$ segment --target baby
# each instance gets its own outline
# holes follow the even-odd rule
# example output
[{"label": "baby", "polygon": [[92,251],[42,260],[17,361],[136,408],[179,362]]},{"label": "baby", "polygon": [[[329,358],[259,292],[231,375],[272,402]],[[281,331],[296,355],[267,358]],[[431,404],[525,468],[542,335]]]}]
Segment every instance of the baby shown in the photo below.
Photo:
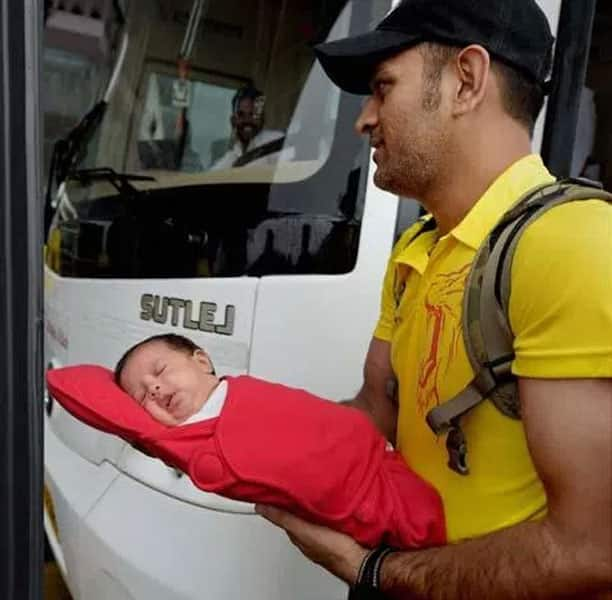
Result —
[{"label": "baby", "polygon": [[228,382],[220,380],[216,375],[211,361],[205,352],[188,338],[173,334],[164,334],[151,337],[134,345],[120,359],[115,369],[115,380],[119,386],[131,396],[155,419],[163,424],[171,426],[184,424],[218,416],[224,403]]},{"label": "baby", "polygon": [[189,339],[172,333],[148,338],[129,349],[116,365],[114,381],[159,423],[166,425],[141,437],[139,442],[147,452],[186,472],[199,488],[235,499],[275,505],[305,518],[347,533],[366,546],[375,546],[383,542],[402,548],[445,544],[445,524],[441,500],[434,489],[409,469],[399,453],[393,450],[364,413],[315,396],[306,391],[268,382],[248,376],[218,378],[208,355]]}]

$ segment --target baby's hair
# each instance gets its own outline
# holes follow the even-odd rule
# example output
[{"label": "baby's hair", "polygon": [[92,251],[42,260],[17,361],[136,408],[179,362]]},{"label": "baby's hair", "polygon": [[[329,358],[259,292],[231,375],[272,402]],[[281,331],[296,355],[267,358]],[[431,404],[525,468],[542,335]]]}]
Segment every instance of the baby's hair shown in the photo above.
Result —
[{"label": "baby's hair", "polygon": [[[191,355],[198,350],[204,352],[204,350],[187,337],[171,333],[153,335],[137,343],[128,349],[119,360],[116,365],[114,372],[114,380],[120,386],[120,378],[127,362],[133,353],[141,347],[152,342],[162,342],[175,350]],[[212,375],[214,373],[214,367],[211,360]]]}]

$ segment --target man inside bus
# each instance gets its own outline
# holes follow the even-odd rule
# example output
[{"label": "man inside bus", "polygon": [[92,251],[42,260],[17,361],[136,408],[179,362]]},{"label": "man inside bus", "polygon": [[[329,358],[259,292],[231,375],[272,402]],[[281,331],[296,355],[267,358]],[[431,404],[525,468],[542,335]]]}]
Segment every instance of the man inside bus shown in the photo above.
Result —
[{"label": "man inside bus", "polygon": [[[392,552],[372,563],[366,550],[346,536],[271,507],[257,506],[258,512],[282,528],[305,555],[371,598],[426,599],[595,598],[612,597],[612,304],[610,299],[612,206],[601,201],[574,202],[556,208],[531,224],[520,238],[513,264],[510,312],[522,421],[507,418],[486,401],[462,419],[469,444],[470,473],[465,477],[448,469],[444,439],[437,439],[424,422],[426,411],[456,395],[473,377],[462,339],[461,306],[466,276],[477,248],[504,212],[527,191],[554,179],[530,148],[534,124],[543,103],[554,41],[546,18],[534,0],[403,0],[371,33],[319,46],[318,55],[329,77],[347,92],[369,94],[355,126],[359,133],[370,136],[377,186],[401,197],[417,198],[435,220],[436,226],[410,243],[406,233],[395,248],[383,286],[381,315],[366,357],[363,386],[353,403],[367,411],[421,475],[436,487],[443,498],[450,544],[437,549]],[[397,378],[399,413],[387,394],[388,382]],[[397,300],[394,277],[403,270],[407,278]],[[369,581],[363,581],[363,565],[369,565]]]},{"label": "man inside bus", "polygon": [[230,120],[232,131],[231,147],[224,155],[212,164],[210,170],[217,170],[248,165],[267,165],[276,163],[284,140],[284,133],[279,130],[264,129],[265,114],[264,110],[265,98],[262,92],[248,84],[237,91],[232,100],[232,114]]}]

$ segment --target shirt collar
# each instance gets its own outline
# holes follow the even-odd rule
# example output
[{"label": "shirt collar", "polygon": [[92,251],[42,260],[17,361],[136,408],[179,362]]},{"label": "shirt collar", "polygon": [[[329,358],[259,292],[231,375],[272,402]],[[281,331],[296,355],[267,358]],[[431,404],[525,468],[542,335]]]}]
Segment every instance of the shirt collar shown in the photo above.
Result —
[{"label": "shirt collar", "polygon": [[[415,229],[408,230],[406,234],[407,238],[403,248],[395,258],[394,262],[404,264],[414,269],[422,276],[428,264],[430,251],[434,247],[438,237],[438,232],[436,228],[429,228],[427,224],[433,218],[429,216],[425,218],[425,225],[419,225],[417,232],[423,228],[428,229],[420,233],[416,233]],[[418,236],[410,243],[410,238],[416,235]]]},{"label": "shirt collar", "polygon": [[515,204],[517,200],[533,188],[539,185],[554,181],[554,178],[545,167],[540,156],[536,154],[530,154],[514,163],[498,177],[457,226],[450,233],[454,238],[475,250],[479,248],[487,235],[506,212]]},{"label": "shirt collar", "polygon": [[[498,177],[462,220],[448,235],[475,250],[479,248],[486,236],[509,208],[530,189],[542,184],[554,181],[554,178],[545,167],[540,156],[536,154],[530,154],[517,161]],[[427,267],[429,255],[439,238],[439,232],[435,229],[423,232],[411,244],[408,239],[416,233],[412,229],[404,235],[407,235],[406,245],[394,259],[394,262],[407,265],[422,275]]]}]

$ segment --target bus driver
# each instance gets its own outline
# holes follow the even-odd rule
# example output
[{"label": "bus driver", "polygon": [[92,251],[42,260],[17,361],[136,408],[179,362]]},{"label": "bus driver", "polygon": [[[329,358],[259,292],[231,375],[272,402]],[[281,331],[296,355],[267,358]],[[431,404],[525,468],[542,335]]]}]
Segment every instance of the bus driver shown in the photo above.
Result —
[{"label": "bus driver", "polygon": [[264,110],[265,98],[261,91],[249,85],[241,88],[237,91],[232,100],[232,114],[230,119],[233,143],[229,150],[210,167],[211,171],[241,166],[248,164],[275,164],[278,159],[278,154],[282,147],[284,139],[284,132],[277,130],[264,129],[265,114]]}]

